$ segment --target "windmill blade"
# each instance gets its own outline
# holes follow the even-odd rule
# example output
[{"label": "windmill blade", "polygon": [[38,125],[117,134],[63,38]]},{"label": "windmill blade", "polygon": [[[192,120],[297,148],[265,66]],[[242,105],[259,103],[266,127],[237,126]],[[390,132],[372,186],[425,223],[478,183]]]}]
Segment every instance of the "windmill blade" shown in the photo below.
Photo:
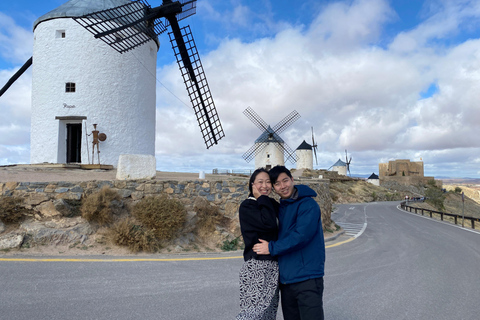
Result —
[{"label": "windmill blade", "polygon": [[286,159],[292,163],[295,163],[298,159],[297,155],[295,153],[285,142],[281,143],[277,141],[274,141],[270,143],[272,143],[285,155]]},{"label": "windmill blade", "polygon": [[281,144],[282,143],[274,142],[275,146],[284,154],[286,154],[286,159],[292,163],[297,163],[295,162],[299,159],[298,158],[294,151],[285,143]]},{"label": "windmill blade", "polygon": [[314,134],[313,127],[311,127],[312,133],[312,147],[315,157],[316,165],[318,165],[317,156],[317,145],[315,143],[314,138]]},{"label": "windmill blade", "polygon": [[0,91],[0,97],[4,94],[17,79],[32,65],[33,61],[33,57],[30,57],[25,63],[9,80]]},{"label": "windmill blade", "polygon": [[158,38],[156,37],[167,30],[161,19],[157,19],[158,11],[151,9],[149,5],[139,1],[134,1],[117,7],[96,12],[79,17],[73,19],[98,38],[120,53],[124,53],[149,41]]},{"label": "windmill blade", "polygon": [[[196,12],[196,0],[182,0],[178,2],[180,2],[182,11],[180,13],[176,14],[177,21],[180,21],[195,14]],[[163,23],[166,27],[171,26],[169,22],[166,18],[163,22]],[[146,0],[139,0],[143,2],[148,6],[149,6]],[[167,1],[164,0],[164,4],[165,4],[172,1],[171,0],[167,0]]]},{"label": "windmill blade", "polygon": [[315,143],[314,138],[314,134],[313,127],[311,127],[312,133],[312,147],[317,147],[317,145]]},{"label": "windmill blade", "polygon": [[244,115],[246,115],[262,132],[268,130],[268,125],[254,110],[250,107],[249,107],[243,111]]},{"label": "windmill blade", "polygon": [[282,133],[285,130],[294,122],[300,118],[300,116],[297,111],[294,110],[276,125],[272,128],[275,133],[278,134]]},{"label": "windmill blade", "polygon": [[264,143],[255,143],[249,150],[242,155],[243,159],[249,162],[259,153],[264,149],[265,149],[267,145]]},{"label": "windmill blade", "polygon": [[298,159],[298,158],[294,151],[286,144],[281,140],[283,142],[278,142],[279,137],[275,134],[271,128],[266,130],[271,134],[266,134],[262,137],[256,140],[256,142],[242,157],[249,162],[253,158],[266,147],[268,143],[273,143],[286,157],[289,162],[295,163]]},{"label": "windmill blade", "polygon": [[213,145],[218,143],[219,140],[225,136],[216,110],[204,72],[191,31],[189,26],[179,29],[178,22],[174,19],[169,19],[171,25],[172,31],[169,35],[172,46],[185,84],[199,124],[207,149]]}]

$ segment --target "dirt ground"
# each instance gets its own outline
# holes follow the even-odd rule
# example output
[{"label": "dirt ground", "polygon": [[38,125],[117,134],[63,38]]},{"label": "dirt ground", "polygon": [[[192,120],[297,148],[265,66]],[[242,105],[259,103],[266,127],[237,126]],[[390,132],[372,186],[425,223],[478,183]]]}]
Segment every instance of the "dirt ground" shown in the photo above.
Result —
[{"label": "dirt ground", "polygon": [[[39,165],[22,165],[0,166],[0,183],[5,182],[45,182],[68,181],[81,181],[104,180],[116,180],[116,169],[104,170],[98,169],[88,170],[77,168],[67,167],[62,165],[48,164],[41,164]],[[199,173],[166,172],[158,171],[155,180],[170,180],[189,181],[199,179]],[[206,174],[204,179],[212,181],[226,179],[232,179],[232,176]]]}]

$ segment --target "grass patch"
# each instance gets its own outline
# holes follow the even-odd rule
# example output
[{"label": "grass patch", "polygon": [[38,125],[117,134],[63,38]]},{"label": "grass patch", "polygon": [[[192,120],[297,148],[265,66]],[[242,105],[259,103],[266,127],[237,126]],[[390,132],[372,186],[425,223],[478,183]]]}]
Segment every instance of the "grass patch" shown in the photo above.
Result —
[{"label": "grass patch", "polygon": [[208,201],[204,200],[195,205],[194,209],[197,213],[198,220],[194,231],[198,236],[202,238],[206,238],[210,235],[216,231],[216,225],[225,226],[227,223],[227,219],[220,212],[217,206],[211,205]]},{"label": "grass patch", "polygon": [[84,199],[80,208],[81,214],[83,218],[90,222],[95,222],[101,225],[110,224],[113,220],[113,215],[116,208],[120,199],[120,197],[118,193],[107,186],[104,186],[99,192],[91,194]]},{"label": "grass patch", "polygon": [[239,245],[239,237],[236,238],[230,241],[229,240],[225,240],[222,245],[221,248],[223,251],[234,251],[238,249]]},{"label": "grass patch", "polygon": [[156,238],[160,240],[171,240],[182,227],[186,220],[186,210],[183,204],[179,201],[175,199],[170,199],[166,196],[160,196],[158,197],[148,197],[144,198],[133,207],[132,214],[143,226],[152,231]]},{"label": "grass patch", "polygon": [[14,224],[21,222],[30,211],[22,206],[23,201],[21,198],[7,197],[2,197],[0,200],[0,219],[5,225]]},{"label": "grass patch", "polygon": [[161,248],[160,243],[156,237],[154,231],[147,228],[138,223],[135,219],[129,217],[119,221],[108,231],[107,236],[111,241],[113,243],[120,246],[125,246],[134,253],[142,251],[152,253],[157,251]]}]

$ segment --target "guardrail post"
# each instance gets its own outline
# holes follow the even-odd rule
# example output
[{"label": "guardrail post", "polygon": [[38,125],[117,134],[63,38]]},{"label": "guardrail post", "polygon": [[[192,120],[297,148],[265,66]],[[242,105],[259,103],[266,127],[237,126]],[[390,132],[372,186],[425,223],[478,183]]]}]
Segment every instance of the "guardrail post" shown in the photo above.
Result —
[{"label": "guardrail post", "polygon": [[434,212],[430,211],[430,217],[433,218],[433,213]]},{"label": "guardrail post", "polygon": [[454,219],[456,225],[457,223],[457,216],[454,216]]},{"label": "guardrail post", "polygon": [[474,219],[472,217],[471,221],[472,229],[475,229]]},{"label": "guardrail post", "polygon": [[445,220],[444,219],[444,214],[445,213],[441,212],[441,221]]}]

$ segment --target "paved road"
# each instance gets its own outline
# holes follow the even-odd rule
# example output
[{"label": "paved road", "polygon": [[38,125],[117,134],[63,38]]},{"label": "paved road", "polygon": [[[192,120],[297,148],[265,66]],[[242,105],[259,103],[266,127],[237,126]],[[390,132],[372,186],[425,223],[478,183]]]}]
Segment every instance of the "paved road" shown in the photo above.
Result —
[{"label": "paved road", "polygon": [[405,319],[478,319],[480,312],[480,234],[463,230],[454,226],[427,219],[398,210],[395,203],[380,203],[376,204],[338,205],[333,218],[337,223],[367,224],[365,231],[353,241],[327,250],[326,288],[324,301],[327,319],[376,319],[380,320]]},{"label": "paved road", "polygon": [[[467,231],[400,211],[396,207],[396,202],[375,204],[337,205],[334,221],[349,227],[348,236],[343,236],[334,243],[328,243],[324,298],[326,319],[356,320],[365,319],[477,319],[480,312],[478,267],[480,263],[480,234]],[[197,319],[220,320],[233,319],[238,311],[238,273],[243,259],[216,259],[238,256],[237,252],[232,254],[220,254],[179,256],[187,260],[174,261],[7,261],[0,259],[0,319],[161,319],[190,320]],[[150,256],[157,259],[167,258],[163,256]],[[188,260],[191,257],[205,260]]]}]

